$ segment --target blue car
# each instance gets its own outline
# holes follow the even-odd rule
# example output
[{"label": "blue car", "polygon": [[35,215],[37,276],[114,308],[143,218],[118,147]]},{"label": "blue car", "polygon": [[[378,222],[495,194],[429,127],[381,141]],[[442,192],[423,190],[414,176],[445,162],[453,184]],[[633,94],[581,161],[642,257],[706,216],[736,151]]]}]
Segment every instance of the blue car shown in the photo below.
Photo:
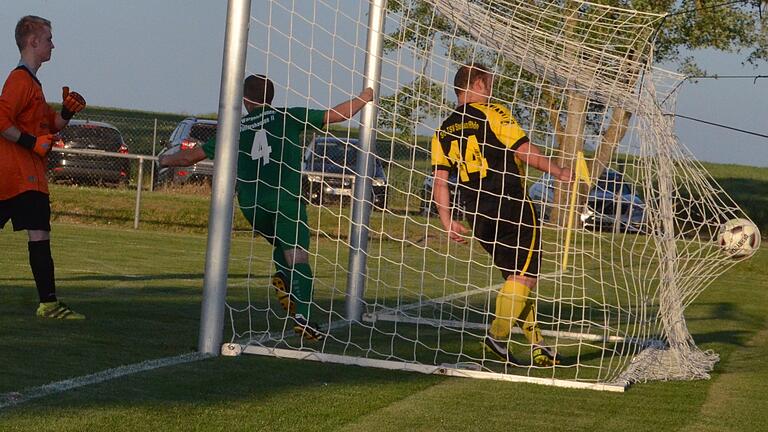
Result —
[{"label": "blue car", "polygon": [[[617,228],[623,232],[647,232],[647,225],[644,219],[646,206],[643,200],[637,195],[635,186],[625,181],[621,173],[611,169],[607,169],[590,190],[587,197],[587,209],[580,209],[580,216],[585,228],[600,230],[611,230]],[[544,173],[541,178],[529,187],[528,194],[535,204],[542,220],[548,220],[552,204],[554,200],[554,181],[550,174]]]}]

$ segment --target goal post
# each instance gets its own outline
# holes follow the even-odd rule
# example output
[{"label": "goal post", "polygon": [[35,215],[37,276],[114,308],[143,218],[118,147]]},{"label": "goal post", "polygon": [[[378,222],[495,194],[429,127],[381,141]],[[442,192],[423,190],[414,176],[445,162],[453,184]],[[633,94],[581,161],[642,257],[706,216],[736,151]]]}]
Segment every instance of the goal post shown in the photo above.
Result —
[{"label": "goal post", "polygon": [[218,125],[216,139],[218,144],[215,157],[216,161],[212,187],[201,313],[201,321],[198,344],[198,352],[217,355],[220,351],[223,333],[229,264],[230,240],[232,229],[234,191],[235,187],[237,159],[237,147],[239,140],[244,75],[248,33],[248,26],[250,19],[250,0],[228,0],[227,18],[219,100]]},{"label": "goal post", "polygon": [[[241,214],[272,210],[273,203],[259,201],[259,185],[273,183],[242,172],[237,184],[257,184],[256,195],[234,205],[224,177],[237,171],[231,164],[225,174],[217,155],[214,194],[225,190],[231,200],[211,207],[212,218],[229,218],[229,230],[214,229],[209,236],[200,351],[230,355],[253,354],[447,375],[616,391],[638,381],[706,379],[718,360],[716,353],[698,348],[685,319],[698,295],[719,275],[749,254],[729,255],[715,242],[725,220],[749,219],[673,134],[675,101],[683,76],[653,66],[653,37],[664,16],[578,0],[373,0],[369,2],[265,0],[250,15],[245,72],[266,75],[275,83],[273,107],[298,107],[283,125],[305,124],[302,143],[281,141],[282,152],[262,161],[279,167],[281,201],[300,202],[298,213],[274,212],[299,236],[309,233],[308,262],[312,274],[309,321],[325,337],[319,341],[301,337],[283,294],[299,271],[283,263],[274,235],[255,232]],[[538,282],[526,297],[527,320],[539,326],[546,346],[562,356],[559,365],[537,365],[529,330],[516,325],[504,342],[517,360],[503,361],[485,349],[505,280],[480,241],[452,242],[433,208],[432,135],[457,106],[452,83],[458,67],[476,62],[486,64],[494,78],[492,101],[501,111],[508,110],[533,144],[553,163],[572,168],[578,163],[585,181],[572,185],[531,167],[517,171],[524,195],[506,198],[534,209],[533,229],[540,243]],[[344,124],[319,128],[304,107],[323,110],[355,97],[365,86],[375,89],[375,101]],[[451,215],[471,229],[476,214],[467,206],[457,179],[449,177]],[[235,120],[220,114],[220,133],[237,133]],[[225,337],[213,311],[227,314]],[[239,104],[240,94],[230,93],[227,97]],[[241,87],[242,75],[229,81]]]},{"label": "goal post", "polygon": [[[371,195],[372,187],[372,180],[375,173],[374,161],[372,156],[375,152],[376,132],[376,106],[368,103],[361,112],[361,125],[359,131],[359,149],[360,155],[357,159],[355,172],[362,174],[359,181],[355,181],[354,192],[355,199],[352,205],[352,223],[350,227],[350,249],[348,283],[346,306],[346,317],[348,321],[359,321],[362,315],[364,306],[362,298],[364,294],[367,257],[366,256],[369,233],[368,229],[372,202],[365,198]],[[365,87],[372,88],[376,96],[380,90],[381,60],[383,45],[383,30],[386,0],[370,0],[365,70]]]}]

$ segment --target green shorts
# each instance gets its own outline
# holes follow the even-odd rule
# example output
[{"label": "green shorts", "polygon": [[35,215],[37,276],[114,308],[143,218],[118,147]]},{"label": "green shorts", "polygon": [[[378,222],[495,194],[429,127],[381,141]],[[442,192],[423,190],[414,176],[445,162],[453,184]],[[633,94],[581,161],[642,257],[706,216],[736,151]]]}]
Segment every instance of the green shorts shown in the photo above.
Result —
[{"label": "green shorts", "polygon": [[243,214],[252,226],[254,231],[266,239],[274,246],[286,250],[294,249],[298,246],[305,250],[309,250],[309,242],[310,236],[305,205],[300,198],[290,196],[275,203],[261,203],[257,202],[251,206],[240,204],[240,208]]}]

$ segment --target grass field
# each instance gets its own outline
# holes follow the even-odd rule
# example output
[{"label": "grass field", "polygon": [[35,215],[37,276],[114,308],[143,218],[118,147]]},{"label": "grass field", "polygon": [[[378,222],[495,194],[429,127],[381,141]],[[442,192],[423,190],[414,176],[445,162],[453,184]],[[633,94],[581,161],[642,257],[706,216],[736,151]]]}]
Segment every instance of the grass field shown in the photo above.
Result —
[{"label": "grass field", "polygon": [[[250,356],[210,359],[127,376],[0,409],[0,431],[165,430],[524,430],[539,429],[599,431],[627,428],[634,430],[759,430],[768,424],[768,361],[768,255],[764,248],[752,260],[739,264],[712,284],[686,311],[689,328],[700,348],[716,350],[722,357],[709,381],[636,384],[624,395],[551,388],[533,385],[472,380]],[[53,192],[56,217],[53,240],[59,295],[90,318],[83,322],[43,322],[32,317],[37,298],[26,260],[25,234],[3,231],[0,267],[0,395],[0,399],[24,395],[37,386],[124,365],[191,352],[197,344],[205,240],[206,197],[193,194],[147,193],[144,198],[146,212],[140,232],[125,228],[131,225],[131,191],[57,187]],[[251,242],[236,236],[232,254],[246,254]],[[235,262],[230,271],[241,279],[246,263]],[[264,250],[255,255],[267,260],[270,251]],[[735,179],[733,184],[751,184],[749,179]],[[752,203],[765,199],[757,193]]]},{"label": "grass field", "polygon": [[[717,351],[722,357],[710,381],[637,384],[623,395],[454,378],[249,356],[211,359],[137,374],[47,397],[0,410],[0,431],[162,430],[526,430],[542,428],[560,430],[614,430],[631,426],[633,430],[758,430],[768,422],[768,362],[768,331],[765,318],[768,306],[768,254],[763,250],[749,262],[741,263],[719,279],[688,309],[687,318],[692,333],[700,347]],[[54,227],[54,246],[60,295],[90,317],[85,322],[45,322],[32,318],[36,297],[27,266],[24,234],[3,232],[3,259],[0,263],[0,349],[1,395],[122,365],[189,352],[196,346],[205,239],[203,235],[153,232],[59,224]],[[247,241],[235,239],[233,250],[247,247]]]}]

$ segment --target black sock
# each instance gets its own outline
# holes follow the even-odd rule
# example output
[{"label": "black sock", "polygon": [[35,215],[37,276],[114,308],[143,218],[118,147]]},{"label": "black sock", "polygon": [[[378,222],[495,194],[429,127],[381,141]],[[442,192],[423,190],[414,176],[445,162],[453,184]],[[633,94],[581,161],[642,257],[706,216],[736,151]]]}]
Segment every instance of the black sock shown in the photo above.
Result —
[{"label": "black sock", "polygon": [[28,242],[29,256],[29,260],[41,303],[46,302],[52,302],[57,300],[55,292],[54,269],[50,246],[50,240],[44,240],[42,241],[32,241]]}]

